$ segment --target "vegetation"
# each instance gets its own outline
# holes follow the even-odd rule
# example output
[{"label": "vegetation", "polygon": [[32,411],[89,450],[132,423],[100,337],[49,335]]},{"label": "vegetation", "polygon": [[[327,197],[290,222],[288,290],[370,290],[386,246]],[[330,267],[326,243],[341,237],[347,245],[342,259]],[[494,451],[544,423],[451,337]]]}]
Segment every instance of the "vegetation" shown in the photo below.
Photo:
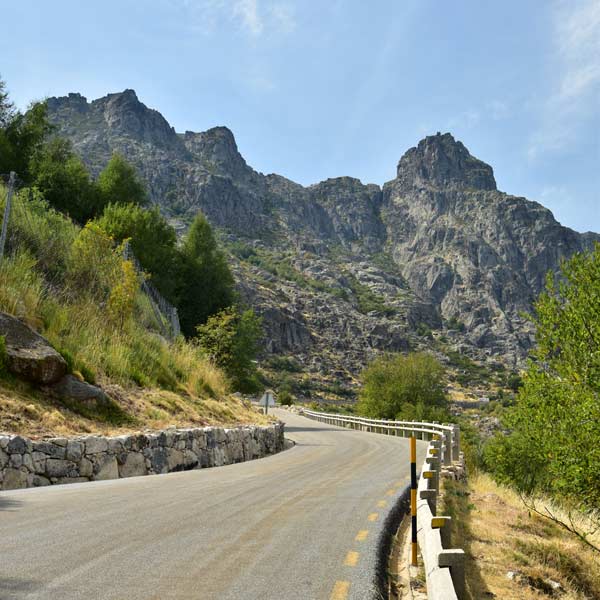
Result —
[{"label": "vegetation", "polygon": [[104,169],[100,174],[97,181],[97,187],[102,200],[103,205],[114,204],[132,204],[142,206],[148,204],[148,198],[145,186],[138,176],[134,168],[119,153],[114,153]]},{"label": "vegetation", "polygon": [[358,413],[366,417],[405,420],[441,420],[447,418],[446,406],[447,402],[444,386],[444,369],[432,355],[425,353],[413,353],[408,355],[395,354],[376,358],[361,374],[362,386],[357,407]]},{"label": "vegetation", "polygon": [[345,275],[352,293],[356,299],[358,310],[365,314],[373,311],[391,316],[396,310],[386,305],[383,299],[372,291],[369,287],[359,282],[352,274],[346,273]]},{"label": "vegetation", "polygon": [[206,323],[210,316],[232,305],[235,299],[233,278],[224,254],[219,248],[211,228],[203,214],[199,213],[193,222],[184,240],[181,251],[182,259],[182,272],[180,282],[179,296],[180,300],[179,306],[182,331],[188,336],[194,335],[197,325]]},{"label": "vegetation", "polygon": [[120,243],[126,240],[130,240],[130,246],[135,256],[148,274],[152,282],[163,295],[175,304],[178,300],[177,293],[179,285],[182,256],[177,247],[177,238],[174,230],[162,215],[157,207],[146,209],[134,204],[108,204],[103,213],[97,220],[98,226],[116,241]]},{"label": "vegetation", "polygon": [[[465,549],[466,600],[475,600],[490,597],[532,600],[544,597],[558,596],[567,600],[581,600],[600,597],[600,556],[556,524],[542,518],[524,507],[517,493],[509,488],[496,484],[488,474],[471,472],[468,482],[444,480],[444,490],[437,513],[452,516],[451,527],[452,546]],[[560,590],[553,590],[551,581],[560,584]]]},{"label": "vegetation", "polygon": [[497,437],[485,450],[486,463],[499,481],[511,483],[527,494],[546,493],[567,502],[593,508],[600,504],[600,453],[598,424],[600,420],[600,304],[600,244],[593,253],[576,255],[563,265],[560,277],[548,276],[545,290],[535,305],[536,346],[514,406],[507,410],[505,420],[512,433],[507,437]]},{"label": "vegetation", "polygon": [[[178,245],[175,233],[156,208],[146,208],[147,194],[135,171],[121,155],[114,155],[95,182],[68,142],[54,136],[43,102],[34,104],[24,113],[15,110],[0,79],[0,172],[17,171],[18,187],[14,198],[5,257],[0,264],[0,309],[17,316],[42,333],[64,357],[75,376],[109,387],[117,402],[108,412],[58,402],[14,379],[3,370],[0,379],[0,428],[18,431],[45,431],[43,423],[89,430],[103,426],[137,427],[141,424],[204,423],[226,417],[244,422],[255,417],[254,411],[227,397],[232,386],[251,387],[256,370],[252,361],[260,324],[250,312],[236,313],[229,357],[218,356],[227,367],[227,373],[214,363],[207,350],[196,338],[196,327],[234,302],[233,278],[206,219],[199,214],[182,244]],[[160,291],[179,307],[187,338],[169,342],[163,338],[147,297],[140,290],[144,277],[150,277]],[[123,258],[124,242],[128,242],[147,273],[138,274],[134,263]],[[0,211],[5,201],[5,190],[0,187]]]},{"label": "vegetation", "polygon": [[262,387],[259,381],[256,367],[255,358],[259,348],[258,343],[262,335],[261,321],[252,310],[241,311],[236,307],[229,307],[210,317],[206,324],[198,327],[198,337],[200,348],[219,366],[225,371],[232,381],[236,389],[250,393],[259,391]]}]

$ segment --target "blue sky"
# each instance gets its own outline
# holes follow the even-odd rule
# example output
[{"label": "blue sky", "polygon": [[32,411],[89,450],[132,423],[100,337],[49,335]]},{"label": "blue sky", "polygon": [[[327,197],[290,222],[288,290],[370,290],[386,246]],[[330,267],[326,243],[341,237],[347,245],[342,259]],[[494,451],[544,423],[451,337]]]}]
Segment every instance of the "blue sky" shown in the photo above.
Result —
[{"label": "blue sky", "polygon": [[350,175],[378,185],[394,177],[399,156],[426,135],[450,130],[474,155],[493,165],[499,189],[544,203],[562,223],[581,231],[600,229],[600,0],[505,0],[501,2],[420,0],[232,0],[52,0],[3,0],[0,42],[0,75],[6,80],[13,99],[22,108],[32,99],[78,91],[90,99],[132,87],[144,103],[159,110],[178,131],[200,131],[219,124],[230,127],[247,162],[262,173],[277,172],[305,185],[333,176]]}]

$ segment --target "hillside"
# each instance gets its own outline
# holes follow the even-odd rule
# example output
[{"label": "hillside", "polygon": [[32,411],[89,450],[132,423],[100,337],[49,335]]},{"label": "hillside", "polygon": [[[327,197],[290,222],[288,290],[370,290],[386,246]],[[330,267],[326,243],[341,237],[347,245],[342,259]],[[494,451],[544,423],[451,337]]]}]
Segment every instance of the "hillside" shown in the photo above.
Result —
[{"label": "hillside", "polygon": [[534,202],[497,191],[492,168],[471,155],[464,145],[447,133],[426,137],[399,159],[396,178],[381,187],[348,177],[333,178],[305,188],[277,174],[263,175],[250,168],[238,151],[233,134],[223,126],[199,133],[177,133],[158,112],[145,106],[131,89],[89,102],[79,94],[48,100],[49,116],[62,136],[68,137],[93,173],[98,173],[116,150],[135,165],[148,186],[151,197],[182,231],[198,210],[202,210],[226,243],[242,297],[265,318],[265,365],[281,365],[280,354],[295,358],[289,371],[301,371],[298,392],[310,384],[324,393],[345,393],[338,383],[352,384],[359,369],[378,351],[430,348],[451,363],[457,351],[501,369],[519,367],[532,343],[532,330],[523,317],[540,291],[547,271],[556,271],[561,259],[591,246],[598,234],[581,234],[560,225],[546,208]]},{"label": "hillside", "polygon": [[[94,223],[82,228],[54,209],[32,189],[24,188],[13,196],[6,251],[0,263],[0,432],[34,436],[63,435],[94,432],[119,433],[176,426],[235,425],[265,422],[269,419],[232,394],[232,387],[224,372],[213,364],[194,342],[166,339],[146,294],[141,289],[142,275],[136,273],[132,262],[123,256],[123,249]],[[4,210],[7,190],[0,183],[0,212]]]}]

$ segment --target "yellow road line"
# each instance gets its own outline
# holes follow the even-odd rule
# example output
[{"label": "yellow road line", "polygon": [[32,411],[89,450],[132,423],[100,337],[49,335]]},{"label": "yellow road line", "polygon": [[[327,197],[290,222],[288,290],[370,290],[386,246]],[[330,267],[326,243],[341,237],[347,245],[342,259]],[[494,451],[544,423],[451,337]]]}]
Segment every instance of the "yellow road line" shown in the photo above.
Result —
[{"label": "yellow road line", "polygon": [[336,581],[329,600],[346,600],[347,598],[350,586],[350,583],[346,581]]},{"label": "yellow road line", "polygon": [[377,504],[378,507],[381,508],[385,508],[387,505],[387,501],[385,500],[380,500]]},{"label": "yellow road line", "polygon": [[360,530],[357,534],[355,538],[355,541],[363,541],[367,538],[369,531],[367,530]]},{"label": "yellow road line", "polygon": [[389,489],[386,493],[387,496],[393,496],[396,492],[397,491],[393,489]]},{"label": "yellow road line", "polygon": [[377,520],[379,515],[378,513],[372,513],[368,515],[368,521],[372,522]]},{"label": "yellow road line", "polygon": [[359,553],[355,551],[349,551],[346,556],[344,563],[345,566],[349,566],[353,567],[357,564],[359,557]]}]

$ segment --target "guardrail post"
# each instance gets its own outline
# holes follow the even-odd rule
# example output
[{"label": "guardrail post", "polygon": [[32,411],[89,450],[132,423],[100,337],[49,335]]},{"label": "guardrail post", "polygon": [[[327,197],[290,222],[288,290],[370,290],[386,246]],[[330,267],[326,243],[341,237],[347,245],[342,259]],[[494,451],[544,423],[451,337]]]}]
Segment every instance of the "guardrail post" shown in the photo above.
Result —
[{"label": "guardrail post", "polygon": [[452,460],[456,462],[460,457],[460,429],[458,425],[453,425],[452,438],[453,438],[452,453]]},{"label": "guardrail post", "polygon": [[444,430],[444,465],[449,467],[452,463],[452,430]]},{"label": "guardrail post", "polygon": [[451,516],[434,516],[431,520],[431,529],[440,529],[440,536],[442,544],[442,547],[446,549],[451,547]]},{"label": "guardrail post", "polygon": [[461,600],[465,597],[465,578],[464,559],[465,557],[463,549],[449,549],[441,551],[438,557],[438,563],[439,567],[449,567],[451,576],[458,599]]}]

